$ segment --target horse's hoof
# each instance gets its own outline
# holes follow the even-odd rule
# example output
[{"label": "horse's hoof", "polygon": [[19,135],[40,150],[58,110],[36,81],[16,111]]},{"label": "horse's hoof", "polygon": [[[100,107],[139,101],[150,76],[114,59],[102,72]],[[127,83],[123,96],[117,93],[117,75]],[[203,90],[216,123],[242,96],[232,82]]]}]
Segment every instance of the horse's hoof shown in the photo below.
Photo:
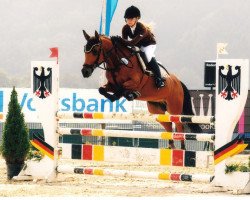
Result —
[{"label": "horse's hoof", "polygon": [[102,87],[101,86],[98,90],[100,94],[105,94],[106,93],[106,89]]},{"label": "horse's hoof", "polygon": [[186,147],[182,145],[181,144],[181,148],[182,150],[186,150]]},{"label": "horse's hoof", "polygon": [[170,144],[168,147],[168,149],[176,149],[175,146],[175,145]]},{"label": "horse's hoof", "polygon": [[117,97],[113,95],[112,97],[108,98],[111,102],[113,102],[117,100]]}]

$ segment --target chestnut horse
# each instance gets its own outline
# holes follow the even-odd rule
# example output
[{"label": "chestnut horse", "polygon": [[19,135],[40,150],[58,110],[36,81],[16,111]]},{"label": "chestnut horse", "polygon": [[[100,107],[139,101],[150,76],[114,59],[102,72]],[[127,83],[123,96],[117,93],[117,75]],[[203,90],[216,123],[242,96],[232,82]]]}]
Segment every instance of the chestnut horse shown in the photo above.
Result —
[{"label": "chestnut horse", "polygon": [[[85,54],[85,61],[83,65],[82,72],[84,78],[90,77],[95,69],[98,67],[106,70],[107,83],[103,86],[99,88],[99,92],[111,101],[115,101],[123,96],[129,100],[137,99],[138,100],[147,101],[148,111],[153,114],[164,114],[166,111],[171,114],[176,115],[194,115],[192,110],[190,94],[186,86],[174,75],[165,73],[165,86],[159,89],[155,86],[154,77],[151,76],[143,71],[140,63],[135,51],[123,44],[117,40],[112,42],[111,38],[98,34],[95,30],[95,36],[91,37],[83,30],[83,33],[87,42],[84,50]],[[189,123],[188,125],[192,133],[201,133],[202,131],[199,125]],[[172,122],[159,122],[164,127],[166,131],[172,132]],[[183,132],[183,124],[179,123],[176,123],[177,132]],[[170,148],[175,148],[173,141],[169,141]],[[184,141],[181,141],[181,148],[185,149]],[[103,64],[103,68],[99,66]]]}]

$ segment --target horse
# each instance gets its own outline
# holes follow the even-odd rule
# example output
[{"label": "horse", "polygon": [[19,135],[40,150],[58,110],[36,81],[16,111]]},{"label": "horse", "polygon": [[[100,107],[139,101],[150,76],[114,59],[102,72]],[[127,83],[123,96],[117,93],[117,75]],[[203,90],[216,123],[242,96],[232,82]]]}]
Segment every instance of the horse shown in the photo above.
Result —
[{"label": "horse", "polygon": [[[141,64],[137,55],[138,52],[116,40],[112,42],[112,37],[110,38],[104,35],[99,35],[95,30],[95,35],[91,37],[83,29],[83,34],[88,43],[84,47],[85,59],[82,70],[82,74],[84,78],[89,78],[97,67],[106,70],[107,83],[99,88],[99,93],[104,96],[112,102],[124,96],[127,100],[131,101],[135,99],[147,102],[147,107],[150,114],[164,114],[167,112],[173,115],[194,115],[192,108],[191,99],[188,89],[174,74],[169,73],[165,73],[165,86],[159,89],[155,85],[153,77],[142,69]],[[198,124],[187,123],[188,126],[193,133],[201,133],[202,131]],[[171,132],[172,130],[172,122],[158,122],[163,126],[166,131]],[[177,132],[183,132],[183,123],[175,123]],[[174,141],[170,140],[169,139],[169,148],[175,149]],[[181,141],[181,149],[185,149],[185,145],[184,141]]]}]

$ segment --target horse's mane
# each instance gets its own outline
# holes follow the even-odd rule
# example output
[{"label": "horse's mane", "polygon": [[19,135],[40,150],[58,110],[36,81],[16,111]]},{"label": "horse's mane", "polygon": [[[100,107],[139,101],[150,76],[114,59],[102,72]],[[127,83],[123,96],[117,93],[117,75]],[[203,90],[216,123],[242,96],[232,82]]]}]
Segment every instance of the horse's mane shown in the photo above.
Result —
[{"label": "horse's mane", "polygon": [[[129,52],[133,52],[133,51],[130,46],[126,45],[124,42],[117,40],[116,43],[116,47],[117,45],[119,49],[119,46],[125,48],[123,49],[127,49]],[[114,46],[115,44],[114,45],[110,37],[108,37],[105,35],[101,35],[101,37],[107,39],[111,41]]]},{"label": "horse's mane", "polygon": [[107,36],[103,34],[99,34],[100,37],[105,38],[110,40],[111,39]]},{"label": "horse's mane", "polygon": [[[87,41],[86,48],[88,50],[92,48],[92,46],[93,46],[101,42],[100,41],[99,39],[98,39],[94,36],[93,36]],[[117,47],[117,45],[127,49],[130,51],[131,51],[130,47],[129,49],[128,46],[123,43],[124,42],[117,41],[116,45]],[[103,34],[99,34],[100,39],[104,39],[112,42],[111,38]],[[114,45],[116,44],[111,43]]]},{"label": "horse's mane", "polygon": [[[87,41],[86,48],[89,49],[94,45],[100,43],[99,38],[98,40],[95,36],[91,36],[93,37],[89,37],[91,38]],[[104,38],[110,40],[110,38],[102,34],[99,34],[100,38]]]},{"label": "horse's mane", "polygon": [[[133,49],[132,51],[131,47],[128,46],[121,41],[118,40],[116,44],[116,47],[119,47],[117,48],[121,47],[127,50],[132,53],[133,53]],[[90,48],[94,45],[99,43],[99,42],[95,37],[91,37],[87,44],[88,45],[90,45],[85,47],[90,47]],[[101,39],[103,38],[112,42],[113,46],[114,45],[110,37],[107,36],[103,34],[99,34],[99,35]]]}]

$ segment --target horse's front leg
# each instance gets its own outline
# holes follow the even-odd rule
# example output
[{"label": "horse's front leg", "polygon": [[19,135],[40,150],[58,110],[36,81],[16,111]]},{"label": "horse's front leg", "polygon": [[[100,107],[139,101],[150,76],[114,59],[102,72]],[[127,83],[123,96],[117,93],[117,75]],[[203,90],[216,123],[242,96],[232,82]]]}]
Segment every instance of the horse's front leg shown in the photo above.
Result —
[{"label": "horse's front leg", "polygon": [[133,80],[132,78],[128,80],[123,83],[122,85],[125,90],[136,90],[139,86],[140,82],[139,78],[138,80],[134,79]]},{"label": "horse's front leg", "polygon": [[116,101],[117,100],[121,98],[118,96],[116,96],[115,92],[114,94],[110,94],[106,89],[107,88],[101,87],[100,87],[98,91],[99,91],[99,93],[108,99],[112,102]]},{"label": "horse's front leg", "polygon": [[140,96],[141,96],[140,92],[136,91],[125,90],[123,93],[123,95],[128,101],[132,101],[139,97]]},{"label": "horse's front leg", "polygon": [[[122,97],[122,93],[123,91],[118,89],[118,90],[115,91],[112,86],[108,83],[102,87],[99,88],[99,93],[104,96],[112,102],[114,102],[116,100],[120,99]],[[112,94],[108,93],[110,92],[114,93]]]},{"label": "horse's front leg", "polygon": [[134,80],[131,79],[123,83],[123,89],[124,87],[123,95],[128,101],[132,101],[138,97],[141,96],[140,92],[135,88],[138,88],[139,83]]}]

